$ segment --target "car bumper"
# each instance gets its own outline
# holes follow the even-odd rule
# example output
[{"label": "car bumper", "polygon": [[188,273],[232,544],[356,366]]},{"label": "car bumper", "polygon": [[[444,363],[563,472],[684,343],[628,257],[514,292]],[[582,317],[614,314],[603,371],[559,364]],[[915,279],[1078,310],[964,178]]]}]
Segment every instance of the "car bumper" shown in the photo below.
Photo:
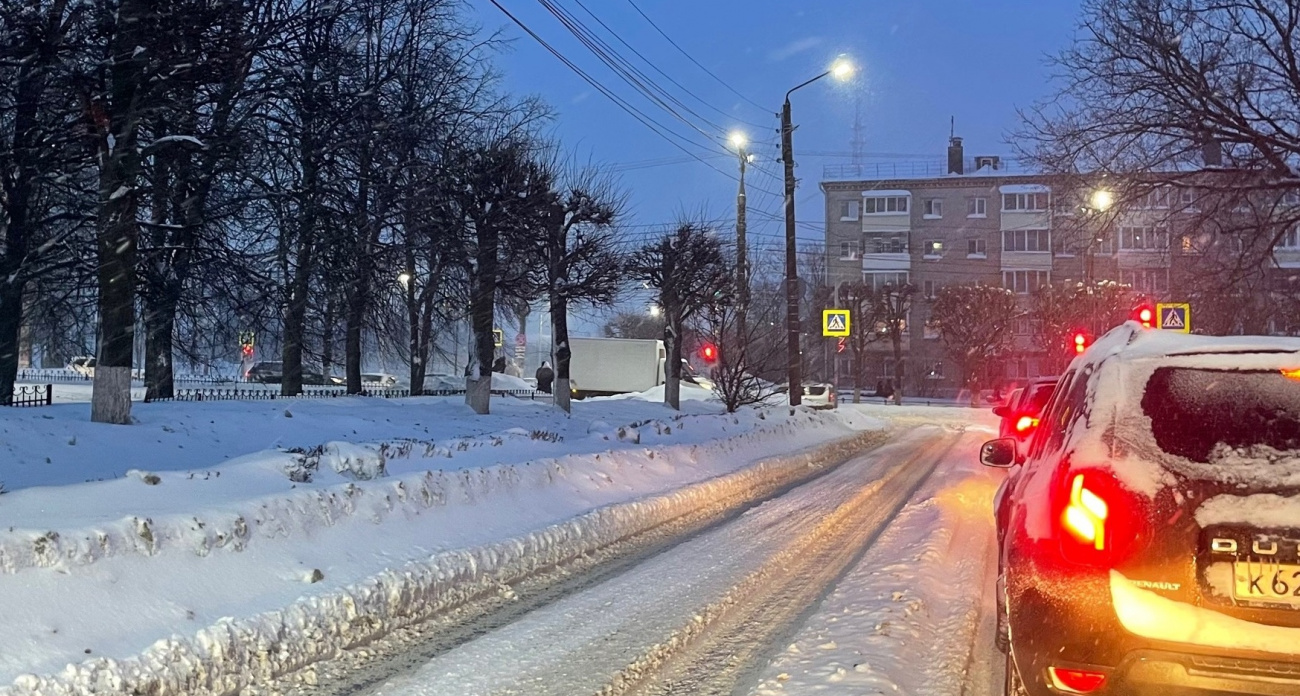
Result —
[{"label": "car bumper", "polygon": [[1164,643],[1131,634],[1121,626],[1099,581],[1076,583],[1070,592],[1027,592],[1014,598],[1010,616],[1012,652],[1029,696],[1058,696],[1073,693],[1053,687],[1048,676],[1048,667],[1105,672],[1108,676],[1105,685],[1089,696],[1225,696],[1232,695],[1275,696],[1300,694],[1300,644],[1293,659],[1284,656],[1237,653],[1228,650]]}]

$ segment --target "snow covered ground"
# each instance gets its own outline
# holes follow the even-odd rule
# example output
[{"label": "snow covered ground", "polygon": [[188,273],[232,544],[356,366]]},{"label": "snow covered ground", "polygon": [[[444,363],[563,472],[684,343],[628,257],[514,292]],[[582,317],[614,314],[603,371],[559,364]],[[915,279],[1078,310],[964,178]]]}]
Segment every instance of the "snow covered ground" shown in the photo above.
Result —
[{"label": "snow covered ground", "polygon": [[992,500],[1003,473],[980,466],[975,459],[976,433],[950,455],[792,639],[789,645],[764,668],[754,694],[761,696],[792,694],[906,694],[912,696],[949,696],[993,693],[986,688],[1001,666],[991,664],[991,637],[976,634],[993,607],[994,540]]},{"label": "snow covered ground", "polygon": [[[823,446],[884,424],[855,410],[833,413],[771,409],[726,416],[713,404],[690,402],[682,415],[637,399],[576,405],[572,419],[539,402],[494,399],[492,416],[474,417],[458,398],[386,400],[361,398],[286,402],[216,402],[137,405],[138,424],[125,427],[90,424],[84,405],[8,411],[0,424],[0,439],[9,453],[0,466],[15,491],[0,497],[0,684],[14,681],[14,694],[117,693],[150,678],[181,694],[218,691],[302,666],[341,647],[391,631],[387,619],[407,611],[406,620],[457,600],[458,592],[580,554],[695,507],[779,485],[841,455]],[[798,456],[771,457],[822,446]]]}]

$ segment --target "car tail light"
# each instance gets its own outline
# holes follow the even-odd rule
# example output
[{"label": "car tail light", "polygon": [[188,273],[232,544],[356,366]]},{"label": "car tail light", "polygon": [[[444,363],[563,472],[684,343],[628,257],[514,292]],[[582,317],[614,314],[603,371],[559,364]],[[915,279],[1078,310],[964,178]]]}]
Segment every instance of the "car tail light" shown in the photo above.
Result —
[{"label": "car tail light", "polygon": [[1098,690],[1105,684],[1107,677],[1106,673],[1088,670],[1049,667],[1048,671],[1053,687],[1063,692],[1078,694],[1085,694]]},{"label": "car tail light", "polygon": [[1096,469],[1081,470],[1071,469],[1066,471],[1060,489],[1058,506],[1061,544],[1064,555],[1068,560],[1095,566],[1111,567],[1132,555],[1151,536],[1147,517],[1149,505],[1146,499],[1127,489],[1108,471]]},{"label": "car tail light", "polygon": [[1017,420],[1015,424],[1015,429],[1017,433],[1024,434],[1029,432],[1039,424],[1039,419],[1035,417],[1027,415],[1022,415]]}]

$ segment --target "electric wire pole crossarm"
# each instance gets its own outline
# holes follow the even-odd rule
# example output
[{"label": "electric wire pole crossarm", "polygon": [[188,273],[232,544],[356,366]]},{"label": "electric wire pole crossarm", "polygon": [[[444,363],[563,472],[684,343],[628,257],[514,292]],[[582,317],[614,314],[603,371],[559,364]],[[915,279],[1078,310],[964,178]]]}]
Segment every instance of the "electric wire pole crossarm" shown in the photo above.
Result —
[{"label": "electric wire pole crossarm", "polygon": [[784,166],[784,204],[786,241],[785,270],[787,309],[787,343],[788,357],[787,378],[790,407],[801,405],[802,387],[800,337],[800,317],[797,263],[797,243],[795,213],[795,185],[792,135],[793,131],[790,96],[796,91],[829,75],[841,80],[847,79],[853,74],[853,66],[842,57],[827,71],[790,89],[786,94],[781,113],[781,137],[782,159]]}]

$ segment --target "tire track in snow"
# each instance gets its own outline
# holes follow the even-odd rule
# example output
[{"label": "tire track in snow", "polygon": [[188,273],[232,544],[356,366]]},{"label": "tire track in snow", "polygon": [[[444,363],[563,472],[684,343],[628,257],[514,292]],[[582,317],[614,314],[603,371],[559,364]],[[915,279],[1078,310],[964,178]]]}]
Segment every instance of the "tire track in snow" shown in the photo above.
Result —
[{"label": "tire track in snow", "polygon": [[700,611],[695,621],[677,631],[671,639],[654,647],[599,692],[602,696],[669,696],[687,693],[697,696],[733,694],[755,678],[762,659],[796,628],[848,569],[852,567],[934,470],[936,463],[956,445],[956,437],[947,436],[922,448],[891,471],[878,487],[869,487],[818,522],[808,533],[775,556],[762,568],[737,584],[727,597]]}]

